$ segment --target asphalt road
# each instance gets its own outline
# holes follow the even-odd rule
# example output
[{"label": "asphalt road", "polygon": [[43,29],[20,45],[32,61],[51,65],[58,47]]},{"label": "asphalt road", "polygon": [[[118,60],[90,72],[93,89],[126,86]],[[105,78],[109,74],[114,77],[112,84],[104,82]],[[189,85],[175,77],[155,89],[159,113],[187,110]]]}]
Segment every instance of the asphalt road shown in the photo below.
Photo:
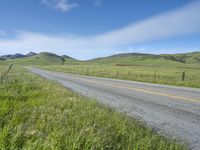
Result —
[{"label": "asphalt road", "polygon": [[184,142],[187,142],[190,146],[191,149],[200,150],[200,89],[189,88],[145,83],[129,81],[118,80],[85,76],[63,73],[41,70],[43,69],[32,68],[28,68],[30,71],[48,79],[57,81],[65,86],[78,93],[85,96],[93,98],[97,100],[102,103],[107,104],[128,115],[141,120],[155,129],[157,132],[173,138],[177,138]]}]

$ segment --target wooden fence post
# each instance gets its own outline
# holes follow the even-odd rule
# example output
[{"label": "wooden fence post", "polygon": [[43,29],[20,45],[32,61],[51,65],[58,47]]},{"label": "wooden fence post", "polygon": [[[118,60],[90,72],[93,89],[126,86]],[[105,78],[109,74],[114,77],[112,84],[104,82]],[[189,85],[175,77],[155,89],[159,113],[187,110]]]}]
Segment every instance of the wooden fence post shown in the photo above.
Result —
[{"label": "wooden fence post", "polygon": [[119,71],[117,71],[117,78],[119,74]]},{"label": "wooden fence post", "polygon": [[182,77],[182,81],[185,81],[186,72],[184,71],[183,70]]},{"label": "wooden fence post", "polygon": [[3,85],[3,74],[1,72],[1,85]]},{"label": "wooden fence post", "polygon": [[10,71],[13,65],[14,64],[11,64],[8,69],[6,73],[8,74]]},{"label": "wooden fence post", "polygon": [[156,70],[154,73],[154,79],[155,83],[157,80],[156,76],[157,72]]}]

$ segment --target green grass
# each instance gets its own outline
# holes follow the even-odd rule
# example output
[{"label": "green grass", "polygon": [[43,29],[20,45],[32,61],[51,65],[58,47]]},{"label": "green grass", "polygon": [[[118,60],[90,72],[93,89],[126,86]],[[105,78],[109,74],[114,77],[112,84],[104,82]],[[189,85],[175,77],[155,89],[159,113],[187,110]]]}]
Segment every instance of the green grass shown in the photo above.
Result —
[{"label": "green grass", "polygon": [[9,66],[0,66],[0,73],[3,73],[8,67]]},{"label": "green grass", "polygon": [[[60,65],[42,66],[46,69],[64,72],[79,74],[92,76],[112,78],[119,79],[136,81],[163,84],[200,88],[200,52],[196,52],[192,53],[181,54],[167,55],[161,55],[139,54],[134,53],[126,54],[120,54],[112,56],[101,58],[94,59],[89,61],[81,61],[72,63],[65,63],[64,65]],[[182,74],[185,70],[186,74],[186,77],[184,81],[182,81]]]},{"label": "green grass", "polygon": [[[48,53],[41,53],[35,56],[27,58],[17,59],[12,60],[0,61],[0,64],[9,65],[9,64],[26,65],[36,65],[42,67],[46,69],[64,72],[86,75],[101,77],[106,77],[111,78],[128,80],[146,82],[162,84],[200,88],[200,52],[192,52],[194,53],[178,54],[152,55],[148,54],[138,54],[136,53],[120,54],[107,57],[94,59],[89,61],[79,61],[69,57],[65,56],[58,56],[54,54]],[[182,81],[182,74],[185,70],[186,74],[186,77],[184,81]]]},{"label": "green grass", "polygon": [[92,149],[103,149],[107,150],[122,149],[126,150],[130,149],[141,150],[155,150],[159,149],[166,150],[181,150],[186,149],[186,146],[181,145],[174,141],[165,138],[155,133],[150,129],[144,126],[140,123],[108,108],[97,103],[97,102],[78,95],[64,88],[60,85],[37,76],[22,69],[14,67],[7,77],[3,85],[0,85],[0,149],[5,150],[19,150],[24,149],[31,150],[36,149],[43,150],[47,149],[58,150],[64,149],[69,150],[83,149],[87,150]]},{"label": "green grass", "polygon": [[[151,66],[140,65],[132,66],[125,66],[103,65],[80,65],[48,66],[44,66],[43,68],[45,69],[63,72],[73,73],[77,74],[93,76],[102,77],[112,78],[119,79],[137,81],[146,82],[171,85],[184,86],[200,88],[200,69],[198,65],[194,66],[195,65],[184,65],[180,66],[175,64],[170,64],[172,65]],[[186,71],[186,74],[185,81],[182,81],[182,75],[183,71]],[[149,64],[151,63],[146,63]]]}]

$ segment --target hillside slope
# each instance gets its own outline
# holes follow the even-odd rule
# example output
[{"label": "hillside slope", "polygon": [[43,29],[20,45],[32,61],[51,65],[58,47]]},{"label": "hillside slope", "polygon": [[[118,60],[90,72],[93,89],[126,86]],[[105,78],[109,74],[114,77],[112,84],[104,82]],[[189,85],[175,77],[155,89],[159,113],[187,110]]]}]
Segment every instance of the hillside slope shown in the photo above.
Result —
[{"label": "hillside slope", "polygon": [[176,61],[185,63],[190,64],[200,64],[200,52],[195,52],[191,53],[178,54],[164,55],[160,55],[167,59],[170,59]]},{"label": "hillside slope", "polygon": [[62,65],[66,63],[64,62],[71,62],[75,61],[75,59],[65,56],[66,57],[59,56],[55,54],[46,52],[41,52],[43,53],[40,53],[36,55],[29,57],[22,58],[16,59],[12,59],[1,61],[1,64],[7,64],[24,65]]},{"label": "hillside slope", "polygon": [[107,57],[99,58],[88,61],[87,62],[87,63],[96,64],[107,64],[119,66],[138,66],[136,65],[143,66],[153,66],[166,65],[170,65],[175,63],[180,64],[180,62],[176,62],[171,60],[165,59],[161,57],[156,55],[146,54],[128,53],[126,54],[120,54]]},{"label": "hillside slope", "polygon": [[181,66],[189,64],[196,65],[200,63],[200,52],[195,52],[193,53],[180,54],[162,55],[143,54],[135,53],[129,53],[114,55],[112,56],[99,58],[87,61],[87,63],[96,64],[107,64],[119,66],[131,66],[131,65],[135,66],[139,65],[144,66],[169,66],[173,65],[177,66]]}]

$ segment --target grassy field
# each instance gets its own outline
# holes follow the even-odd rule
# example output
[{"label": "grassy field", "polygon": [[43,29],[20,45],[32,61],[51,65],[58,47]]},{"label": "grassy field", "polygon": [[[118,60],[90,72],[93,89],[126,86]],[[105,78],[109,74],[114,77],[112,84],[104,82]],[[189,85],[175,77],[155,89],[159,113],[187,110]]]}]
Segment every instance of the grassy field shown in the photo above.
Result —
[{"label": "grassy field", "polygon": [[46,149],[59,150],[63,149],[70,150],[76,150],[83,149],[87,150],[92,149],[105,149],[109,150],[122,149],[126,150],[130,149],[141,150],[154,150],[158,149],[167,150],[184,150],[186,147],[156,134],[150,129],[145,127],[139,122],[124,116],[106,107],[101,105],[94,101],[80,96],[64,88],[60,85],[37,76],[22,69],[14,67],[8,75],[3,85],[0,85],[0,145],[0,149],[5,150],[17,150],[26,149],[30,150],[37,149],[45,150]]},{"label": "grassy field", "polygon": [[7,72],[9,68],[9,66],[0,66],[0,84],[4,83],[3,82],[3,80],[5,73],[6,72]]},{"label": "grassy field", "polygon": [[[99,65],[95,64],[91,65],[92,64],[82,65],[70,65],[48,66],[43,66],[44,69],[52,70],[57,71],[85,75],[101,77],[105,77],[119,79],[138,81],[145,82],[164,84],[182,86],[184,86],[200,88],[200,67],[197,65],[189,65],[179,64],[179,62],[177,66],[176,62],[173,64],[169,64],[167,63],[160,66],[153,66],[150,61],[149,63],[144,63],[149,65],[117,66],[111,65]],[[185,70],[185,79],[186,80],[182,81],[182,75]]]},{"label": "grassy field", "polygon": [[[55,54],[43,52],[34,56],[25,58],[15,59],[1,60],[0,65],[8,65],[12,64],[25,66],[34,65],[45,68],[46,69],[64,72],[86,75],[92,76],[113,78],[120,79],[136,81],[155,83],[172,85],[193,87],[200,88],[200,52],[187,53],[183,54],[171,54],[159,55],[147,54],[131,53],[119,54],[107,57],[99,58],[91,60],[85,61],[80,61],[67,56],[59,56]],[[182,75],[185,70],[185,76],[183,81]]]},{"label": "grassy field", "polygon": [[8,67],[9,66],[0,66],[0,74],[4,72]]}]

